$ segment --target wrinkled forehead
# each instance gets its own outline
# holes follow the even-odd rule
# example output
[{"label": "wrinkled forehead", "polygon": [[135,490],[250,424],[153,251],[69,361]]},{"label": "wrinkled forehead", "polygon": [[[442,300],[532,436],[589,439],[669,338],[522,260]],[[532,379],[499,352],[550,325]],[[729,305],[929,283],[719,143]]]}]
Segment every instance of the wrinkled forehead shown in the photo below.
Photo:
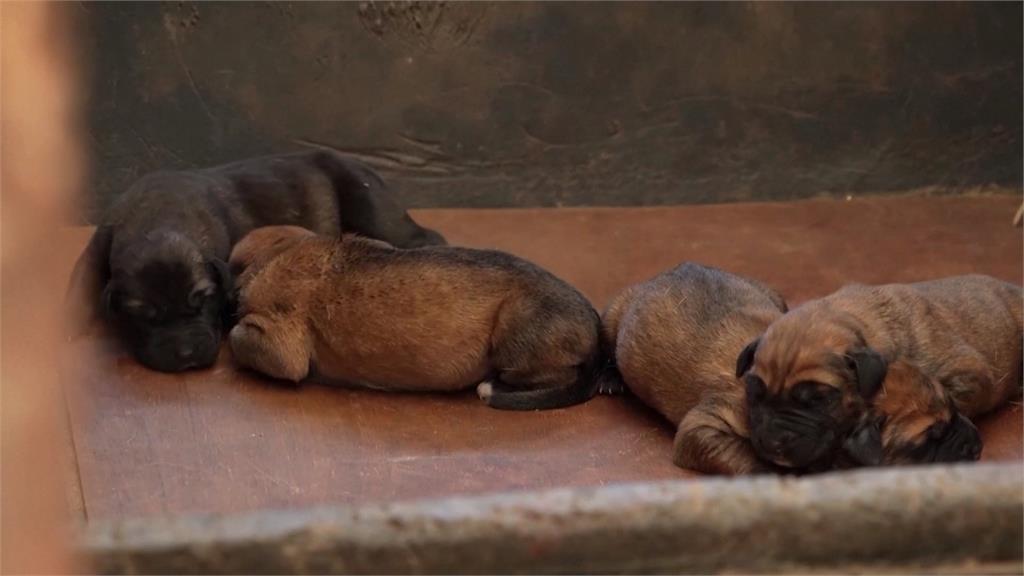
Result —
[{"label": "wrinkled forehead", "polygon": [[170,305],[186,301],[196,292],[208,295],[216,290],[216,285],[203,265],[179,260],[155,260],[142,263],[131,271],[116,278],[119,291],[127,298],[138,300],[149,304]]},{"label": "wrinkled forehead", "polygon": [[773,394],[778,394],[801,382],[814,382],[839,387],[848,377],[849,368],[845,356],[846,344],[838,339],[823,338],[808,331],[780,331],[766,333],[755,354],[754,371],[764,381],[769,392]]}]

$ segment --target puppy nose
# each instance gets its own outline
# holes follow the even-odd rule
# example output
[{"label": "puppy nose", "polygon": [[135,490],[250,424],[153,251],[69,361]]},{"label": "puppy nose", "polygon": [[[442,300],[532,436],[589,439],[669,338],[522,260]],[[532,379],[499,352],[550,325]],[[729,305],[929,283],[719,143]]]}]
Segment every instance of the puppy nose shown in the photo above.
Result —
[{"label": "puppy nose", "polygon": [[978,460],[980,457],[982,449],[981,445],[977,443],[968,443],[961,447],[961,455],[965,458],[969,460]]},{"label": "puppy nose", "polygon": [[774,447],[778,450],[791,443],[795,440],[796,434],[789,432],[782,432],[778,434],[773,443]]},{"label": "puppy nose", "polygon": [[189,359],[193,356],[194,352],[194,347],[189,344],[178,346],[177,352],[178,358],[184,360]]}]

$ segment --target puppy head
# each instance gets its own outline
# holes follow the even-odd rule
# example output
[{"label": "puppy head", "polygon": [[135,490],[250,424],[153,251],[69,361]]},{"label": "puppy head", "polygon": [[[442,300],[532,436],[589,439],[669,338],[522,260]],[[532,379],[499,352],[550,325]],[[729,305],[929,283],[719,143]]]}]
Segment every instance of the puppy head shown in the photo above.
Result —
[{"label": "puppy head", "polygon": [[965,417],[957,412],[950,396],[938,381],[925,375],[917,367],[902,361],[897,361],[890,365],[881,390],[873,400],[871,409],[867,411],[844,443],[845,452],[856,462],[863,465],[889,465],[977,460],[981,453],[982,443],[976,427]]},{"label": "puppy head", "polygon": [[229,257],[230,272],[237,277],[258,262],[265,262],[282,252],[301,238],[315,236],[314,232],[301,227],[285,225],[261,227],[250,232],[235,245]]},{"label": "puppy head", "polygon": [[854,326],[840,318],[816,318],[797,312],[785,315],[770,326],[763,336],[746,347],[737,359],[737,374],[745,382],[752,444],[759,456],[778,465],[793,468],[818,468],[830,465],[848,434],[857,424],[866,410],[867,402],[878,391],[886,372],[886,362],[878,353],[866,346]]},{"label": "puppy head", "polygon": [[172,372],[212,365],[217,358],[223,325],[232,313],[231,295],[233,291],[227,266],[221,260],[206,257],[195,243],[175,232],[153,232],[142,241],[123,247],[111,261],[110,276],[101,292],[100,299],[105,314],[123,341],[141,363],[155,370]]}]

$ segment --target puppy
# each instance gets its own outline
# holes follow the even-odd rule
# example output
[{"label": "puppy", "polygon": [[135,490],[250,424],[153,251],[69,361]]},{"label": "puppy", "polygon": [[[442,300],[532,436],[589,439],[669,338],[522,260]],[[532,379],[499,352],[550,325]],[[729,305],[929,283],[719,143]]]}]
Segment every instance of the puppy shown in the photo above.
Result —
[{"label": "puppy", "polygon": [[143,177],[113,203],[74,269],[68,295],[74,335],[82,332],[98,316],[105,316],[136,358],[149,368],[170,372],[209,366],[216,358],[225,320],[231,316],[231,278],[224,264],[234,243],[255,227],[271,224],[293,224],[336,237],[343,230],[380,238],[403,248],[445,243],[438,233],[418,226],[401,207],[380,178],[365,165],[332,152],[318,151],[252,159],[210,169],[154,173]]},{"label": "puppy", "polygon": [[898,360],[889,365],[882,385],[856,427],[844,442],[845,454],[839,458],[846,463],[838,466],[865,465],[870,466],[977,460],[981,453],[982,443],[979,432],[970,420],[958,411],[949,393],[937,380],[926,375],[915,366],[905,361]]},{"label": "puppy", "polygon": [[[745,376],[753,446],[760,456],[779,465],[799,468],[826,465],[852,433],[885,379],[888,365],[899,359],[915,365],[926,377],[936,380],[948,394],[957,411],[969,418],[988,412],[1020,394],[1022,378],[1022,288],[980,274],[906,285],[848,286],[825,298],[805,304],[774,322],[762,337],[751,342],[737,358],[737,374]],[[962,433],[963,424],[944,428],[946,434]]]},{"label": "puppy", "polygon": [[553,275],[528,262],[502,252],[449,247],[398,250],[382,242],[346,235],[340,241],[293,228],[269,227],[253,231],[234,248],[230,266],[238,270],[239,319],[229,336],[236,363],[275,378],[293,381],[312,379],[397,391],[454,391],[477,385],[478,394],[493,408],[526,410],[561,407],[585,401],[596,393],[599,369],[599,316],[580,293]]},{"label": "puppy", "polygon": [[613,301],[602,318],[603,336],[627,387],[638,397],[678,427],[674,442],[674,463],[681,467],[711,474],[742,474],[771,471],[773,467],[756,456],[750,444],[743,384],[735,375],[735,357],[747,343],[761,333],[786,311],[786,304],[778,294],[757,282],[694,263],[686,263],[627,290]]}]

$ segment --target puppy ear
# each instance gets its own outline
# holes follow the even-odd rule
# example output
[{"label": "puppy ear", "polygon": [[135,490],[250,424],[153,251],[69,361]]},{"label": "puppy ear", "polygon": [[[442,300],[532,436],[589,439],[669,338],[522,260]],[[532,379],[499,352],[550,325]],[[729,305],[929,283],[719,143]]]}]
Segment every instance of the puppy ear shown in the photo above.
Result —
[{"label": "puppy ear", "polygon": [[116,314],[119,310],[120,298],[116,286],[112,283],[108,283],[102,290],[99,300],[102,312],[104,317],[109,318]]},{"label": "puppy ear", "polygon": [[847,359],[856,375],[858,391],[864,399],[870,399],[878,392],[886,376],[888,365],[885,359],[876,351],[868,347],[864,347],[847,352]]},{"label": "puppy ear", "polygon": [[104,225],[97,228],[85,249],[76,262],[72,272],[65,297],[66,317],[68,319],[67,336],[73,339],[86,333],[93,322],[102,316],[101,310],[106,304],[106,287],[111,277],[110,254],[113,237],[113,231],[110,226]]},{"label": "puppy ear", "polygon": [[223,314],[226,325],[230,326],[233,324],[237,307],[237,294],[232,274],[227,264],[219,258],[213,257],[208,261],[207,266],[216,283],[217,283],[224,298]]},{"label": "puppy ear", "polygon": [[883,452],[881,432],[882,419],[864,416],[853,431],[847,438],[843,445],[844,450],[859,464],[867,466],[877,466],[883,463]]},{"label": "puppy ear", "polygon": [[233,278],[227,264],[219,258],[213,257],[208,261],[207,265],[214,277],[214,279],[221,288],[226,288],[233,284]]},{"label": "puppy ear", "polygon": [[742,377],[752,366],[757,348],[761,339],[760,337],[750,343],[742,350],[737,359],[736,366],[736,377]]}]

